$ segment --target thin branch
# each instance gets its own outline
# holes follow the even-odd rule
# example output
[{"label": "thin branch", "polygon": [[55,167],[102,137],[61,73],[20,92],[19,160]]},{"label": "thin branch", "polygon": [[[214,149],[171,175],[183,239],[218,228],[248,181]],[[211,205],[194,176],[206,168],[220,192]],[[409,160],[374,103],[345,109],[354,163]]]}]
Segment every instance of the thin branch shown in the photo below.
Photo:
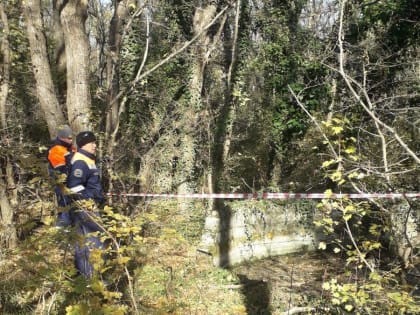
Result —
[{"label": "thin branch", "polygon": [[138,82],[152,73],[165,64],[171,60],[186,49],[192,44],[206,31],[222,16],[229,7],[230,6],[225,6],[214,18],[211,22],[201,29],[201,31],[196,34],[191,40],[185,43],[178,49],[170,54],[154,66],[140,75],[137,75],[135,80],[131,83],[130,87],[122,91],[112,100],[110,104],[112,104],[122,97],[124,95],[126,95],[133,91],[135,87]]},{"label": "thin branch", "polygon": [[145,64],[147,59],[150,42],[150,14],[148,9],[146,9],[146,44],[142,62],[140,66],[136,75],[135,81],[138,82],[140,76]]},{"label": "thin branch", "polygon": [[354,238],[347,220],[343,220],[345,221],[346,228],[345,230],[358,254],[358,256],[362,261],[369,269],[372,272],[374,272],[374,266],[369,263],[361,252]]},{"label": "thin branch", "polygon": [[[382,157],[384,166],[385,174],[385,178],[388,184],[390,185],[391,181],[389,173],[388,159],[387,148],[387,144],[385,136],[380,126],[377,121],[374,121],[375,127],[377,131],[381,141]],[[366,71],[364,71],[363,74],[363,82],[364,87],[363,90],[366,90],[366,84],[367,78]],[[369,108],[373,113],[373,106],[371,102],[369,102]]]},{"label": "thin branch", "polygon": [[236,7],[235,25],[233,42],[232,45],[231,62],[229,66],[227,77],[228,92],[229,90],[230,92],[231,83],[231,79],[232,75],[233,67],[236,61],[236,52],[238,36],[239,26],[240,10],[241,4],[241,0],[237,0]]},{"label": "thin branch", "polygon": [[291,93],[296,101],[297,103],[308,116],[314,123],[315,125],[318,129],[328,145],[329,148],[333,154],[336,159],[340,158],[339,157],[339,155],[335,150],[329,139],[324,132],[316,119],[310,113],[298,98],[298,97],[289,85],[288,84],[288,88]]},{"label": "thin branch", "polygon": [[212,53],[217,47],[216,45],[218,42],[218,40],[216,40],[221,38],[221,34],[224,28],[225,23],[227,19],[227,15],[224,15],[224,16],[220,24],[220,26],[215,36],[214,35],[215,40],[213,42],[211,46],[208,50],[205,55],[205,60],[207,61]]},{"label": "thin branch", "polygon": [[[116,249],[116,254],[121,255],[120,247],[118,242],[110,232],[108,232],[98,219],[96,216],[92,215],[90,211],[83,206],[83,200],[78,202],[77,201],[78,207],[89,219],[100,227],[105,234],[109,237]],[[128,283],[129,291],[132,305],[136,314],[140,314],[137,305],[134,294],[134,289],[133,285],[132,280],[133,279],[127,267],[124,264],[124,270]]]},{"label": "thin branch", "polygon": [[[373,204],[377,206],[380,210],[386,213],[390,212],[380,203],[374,198],[368,197],[367,199]],[[366,192],[364,191],[358,187],[356,183],[351,179],[349,181],[352,186],[356,191],[357,192],[361,194]]]},{"label": "thin branch", "polygon": [[[344,68],[344,49],[343,42],[344,34],[343,30],[344,8],[347,0],[342,0],[341,3],[339,22],[338,40],[339,54],[338,58],[339,60],[339,72],[346,84],[351,93],[358,102],[363,108],[368,115],[372,118],[374,122],[381,126],[390,132],[398,142],[403,149],[411,156],[416,163],[420,164],[420,159],[408,146],[394,129],[378,118],[375,114],[369,107],[373,108],[372,103],[366,89],[362,88],[360,84],[355,80],[348,76]],[[361,97],[356,91],[353,86],[354,83],[361,91],[364,97],[365,102]]]},{"label": "thin branch", "polygon": [[[405,94],[395,95],[387,97],[384,97],[372,103],[375,104],[381,103],[387,101],[394,101],[395,99],[404,98],[405,98],[409,99],[418,97],[420,96],[416,93],[412,93],[414,94]],[[402,108],[408,110],[412,109],[414,110],[420,108],[418,107],[405,107],[407,108]],[[401,110],[400,108],[396,108],[392,110]]]},{"label": "thin branch", "polygon": [[[145,50],[142,61],[135,78],[134,82],[138,82],[147,59],[150,40],[149,38],[150,32],[150,22],[149,13],[147,9],[146,12],[146,45]],[[118,113],[118,118],[113,132],[111,136],[111,140],[112,146],[115,146],[116,142],[116,138],[119,131],[120,119],[121,116],[125,110],[125,105],[127,100],[125,97],[121,102]],[[111,102],[111,104],[118,99],[118,95],[122,94],[120,92],[115,99]],[[139,10],[137,14],[141,14]]]}]

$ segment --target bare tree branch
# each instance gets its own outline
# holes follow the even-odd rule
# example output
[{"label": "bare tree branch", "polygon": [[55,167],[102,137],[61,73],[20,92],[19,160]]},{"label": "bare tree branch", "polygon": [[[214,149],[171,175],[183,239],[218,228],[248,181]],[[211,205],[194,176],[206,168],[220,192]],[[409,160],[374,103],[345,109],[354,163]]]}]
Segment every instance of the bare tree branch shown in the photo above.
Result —
[{"label": "bare tree branch", "polygon": [[295,92],[294,92],[290,86],[289,84],[288,87],[288,88],[297,103],[303,110],[314,123],[317,128],[321,133],[321,134],[325,140],[328,145],[329,148],[333,154],[336,159],[340,158],[339,157],[339,155],[336,151],[331,143],[331,142],[324,132],[316,119],[310,113],[302,103],[299,99]]},{"label": "bare tree branch", "polygon": [[[346,72],[344,68],[344,58],[345,54],[343,42],[344,34],[343,29],[344,9],[347,0],[343,0],[340,2],[339,29],[338,33],[339,61],[339,72],[346,84],[349,90],[354,97],[363,108],[368,115],[372,118],[375,123],[381,126],[393,135],[400,145],[413,159],[416,163],[420,164],[420,158],[409,147],[403,140],[395,130],[377,117],[374,112],[369,108],[373,108],[373,105],[367,92],[366,89],[361,86],[360,83],[350,77]],[[358,94],[353,86],[353,84],[357,86],[360,89],[364,99]]]},{"label": "bare tree branch", "polygon": [[118,100],[124,95],[126,95],[133,91],[138,82],[152,73],[165,64],[171,60],[176,56],[182,52],[192,44],[206,31],[222,16],[229,7],[230,6],[225,6],[214,18],[211,22],[201,29],[201,31],[196,34],[191,40],[185,43],[178,49],[170,54],[154,66],[140,75],[137,75],[135,80],[131,83],[130,87],[125,90],[121,91],[111,102],[111,104]]}]

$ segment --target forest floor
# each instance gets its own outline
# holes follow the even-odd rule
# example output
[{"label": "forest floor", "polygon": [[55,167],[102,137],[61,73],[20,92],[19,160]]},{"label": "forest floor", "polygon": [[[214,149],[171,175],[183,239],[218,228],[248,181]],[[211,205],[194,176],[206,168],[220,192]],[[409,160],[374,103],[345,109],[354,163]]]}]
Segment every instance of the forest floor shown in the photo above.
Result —
[{"label": "forest floor", "polygon": [[144,251],[148,253],[142,261],[141,272],[135,273],[140,282],[137,290],[142,305],[150,306],[149,313],[162,314],[256,315],[261,314],[285,314],[292,310],[316,310],[326,293],[322,289],[323,282],[343,276],[344,272],[345,262],[340,256],[320,251],[286,255],[251,261],[227,268],[221,268],[213,266],[213,257],[197,251],[195,245],[201,241],[197,237],[200,229],[191,218],[161,207],[153,210],[159,219],[148,224],[149,239],[155,241],[146,241]]},{"label": "forest floor", "polygon": [[311,304],[311,300],[317,300],[318,304],[321,296],[326,293],[322,291],[322,284],[332,276],[337,277],[342,271],[344,262],[339,258],[315,252],[304,253],[273,257],[249,263],[245,263],[232,269],[235,274],[237,274],[243,285],[242,291],[246,300],[245,302],[248,314],[286,314],[295,310],[315,310],[315,306]]},{"label": "forest floor", "polygon": [[[334,314],[326,305],[330,305],[331,293],[323,290],[323,283],[332,279],[337,279],[338,283],[358,282],[362,283],[367,276],[362,270],[356,270],[352,273],[348,273],[346,262],[343,258],[333,254],[319,251],[273,257],[242,264],[231,269],[240,279],[242,286],[241,290],[245,298],[244,302],[246,306],[247,314],[275,315],[306,314]],[[406,276],[403,281],[411,290],[411,294],[418,303],[420,303],[420,290],[419,286],[420,272],[420,263],[415,269],[414,265],[401,274]],[[404,310],[398,314],[407,314]],[[359,276],[359,280],[355,278],[355,274]]]},{"label": "forest floor", "polygon": [[[335,314],[327,309],[327,305],[331,305],[331,291],[323,291],[323,284],[335,278],[340,283],[361,283],[368,276],[361,268],[347,273],[345,257],[324,251],[298,253],[250,261],[227,268],[214,267],[212,256],[198,252],[196,246],[200,243],[201,217],[183,214],[175,211],[177,207],[157,207],[144,215],[149,220],[143,224],[142,243],[133,252],[129,265],[130,278],[132,279],[134,298],[142,310],[141,314],[152,315],[180,314],[201,315],[256,315]],[[61,278],[54,278],[53,270],[58,275],[63,275],[62,268],[73,264],[72,250],[63,256],[63,245],[72,243],[65,234],[45,226],[38,230],[26,247],[22,246],[15,254],[0,258],[0,314],[45,314],[37,310],[45,310],[45,306],[50,304],[48,313],[61,315],[68,306],[68,294],[79,302],[79,295],[66,285],[74,284],[72,279],[65,281]],[[123,296],[120,302],[129,306],[131,301],[124,279],[124,273],[115,278],[105,278],[109,283],[109,290],[122,292]],[[99,293],[86,290],[80,299],[97,295]],[[412,275],[411,286],[420,279],[420,275]],[[54,298],[49,304],[43,300],[47,297]],[[388,298],[384,294],[381,299]]]},{"label": "forest floor", "polygon": [[161,255],[155,259],[149,256],[149,263],[138,276],[141,281],[140,295],[143,303],[152,307],[147,311],[151,314],[163,314],[256,315],[266,315],[305,314],[329,314],[324,312],[319,312],[323,298],[329,292],[323,292],[322,283],[333,278],[339,279],[344,276],[345,262],[338,256],[322,252],[310,252],[280,256],[246,262],[226,269],[216,267],[212,265],[212,258],[198,252],[186,251],[169,252],[163,249],[161,242],[154,250]]}]

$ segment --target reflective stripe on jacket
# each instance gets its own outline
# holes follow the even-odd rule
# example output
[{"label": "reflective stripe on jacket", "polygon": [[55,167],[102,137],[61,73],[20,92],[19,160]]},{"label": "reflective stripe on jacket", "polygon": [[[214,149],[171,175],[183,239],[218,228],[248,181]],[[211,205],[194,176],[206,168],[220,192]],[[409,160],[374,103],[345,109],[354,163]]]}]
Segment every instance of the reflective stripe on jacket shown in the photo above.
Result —
[{"label": "reflective stripe on jacket", "polygon": [[71,163],[71,169],[67,179],[67,185],[76,195],[75,199],[92,199],[98,203],[102,203],[104,200],[100,177],[100,173],[95,163],[95,156],[79,148],[79,151],[74,154]]}]

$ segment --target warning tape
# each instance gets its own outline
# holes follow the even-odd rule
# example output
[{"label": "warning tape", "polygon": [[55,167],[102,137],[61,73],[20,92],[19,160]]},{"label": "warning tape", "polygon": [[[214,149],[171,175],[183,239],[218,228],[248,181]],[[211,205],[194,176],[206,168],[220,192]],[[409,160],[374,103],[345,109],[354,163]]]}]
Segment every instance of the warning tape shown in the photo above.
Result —
[{"label": "warning tape", "polygon": [[139,197],[160,198],[196,199],[342,199],[346,198],[351,199],[380,199],[378,198],[387,199],[410,198],[420,198],[420,193],[332,193],[269,193],[265,192],[263,193],[213,193],[209,194],[203,193],[179,194],[167,194],[145,193],[107,193],[107,196]]}]

